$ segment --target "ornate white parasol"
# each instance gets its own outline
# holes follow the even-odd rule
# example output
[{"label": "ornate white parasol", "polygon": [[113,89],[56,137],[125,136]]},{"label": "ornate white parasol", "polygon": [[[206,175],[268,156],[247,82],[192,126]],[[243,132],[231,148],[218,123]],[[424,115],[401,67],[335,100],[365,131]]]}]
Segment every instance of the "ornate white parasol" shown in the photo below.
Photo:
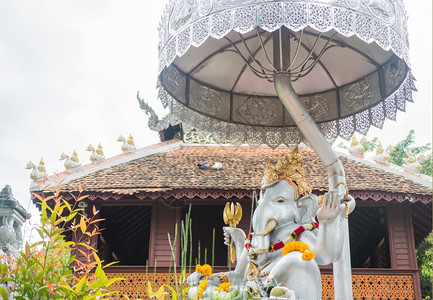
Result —
[{"label": "ornate white parasol", "polygon": [[[412,92],[415,88],[409,66],[408,53],[407,18],[402,0],[305,0],[301,1],[231,0],[172,0],[166,7],[160,25],[158,95],[165,108],[170,107],[172,123],[181,122],[185,131],[196,129],[205,134],[212,133],[216,141],[230,140],[234,144],[246,143],[253,145],[266,144],[273,148],[281,144],[292,145],[304,141],[313,148],[327,169],[330,189],[338,187],[344,195],[345,176],[343,168],[329,144],[339,136],[349,140],[355,131],[365,135],[371,125],[382,128],[385,118],[395,120],[397,110],[405,111],[405,101],[412,101]],[[341,258],[334,265],[335,299],[351,299],[350,252],[346,231],[346,245]]]}]

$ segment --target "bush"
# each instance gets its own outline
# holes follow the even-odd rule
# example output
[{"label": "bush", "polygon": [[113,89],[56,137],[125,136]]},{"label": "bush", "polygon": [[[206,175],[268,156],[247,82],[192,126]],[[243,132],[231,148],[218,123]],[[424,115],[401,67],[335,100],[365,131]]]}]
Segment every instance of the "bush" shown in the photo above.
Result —
[{"label": "bush", "polygon": [[[0,284],[8,283],[12,288],[12,294],[8,296],[5,287],[0,287],[0,294],[4,300],[14,297],[18,299],[101,299],[114,294],[106,289],[114,282],[122,279],[120,278],[108,279],[103,269],[102,264],[91,241],[101,232],[96,223],[102,221],[95,218],[98,213],[93,206],[93,217],[87,218],[82,208],[78,208],[78,203],[88,197],[81,195],[81,187],[79,187],[79,195],[75,196],[72,205],[62,197],[58,186],[51,196],[45,197],[38,194],[32,194],[38,199],[41,212],[41,224],[35,227],[40,240],[31,244],[26,242],[24,250],[20,251],[18,257],[1,257],[8,260],[8,264],[1,264]],[[72,241],[66,241],[65,235],[73,236]],[[84,259],[77,260],[76,254],[81,255]]]}]

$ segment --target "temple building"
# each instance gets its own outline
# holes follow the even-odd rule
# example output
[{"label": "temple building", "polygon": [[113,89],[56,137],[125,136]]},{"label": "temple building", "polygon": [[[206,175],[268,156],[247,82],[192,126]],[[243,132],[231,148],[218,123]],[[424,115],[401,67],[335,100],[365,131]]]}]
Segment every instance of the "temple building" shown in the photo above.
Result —
[{"label": "temple building", "polygon": [[[274,162],[291,152],[289,147],[281,146],[273,150],[266,146],[252,147],[226,144],[212,144],[210,137],[198,139],[195,133],[184,134],[184,142],[172,138],[182,134],[179,127],[170,127],[159,134],[164,142],[123,153],[117,156],[60,173],[58,177],[63,180],[62,189],[65,199],[71,199],[70,193],[77,193],[80,183],[88,196],[86,213],[91,214],[91,207],[95,206],[104,220],[99,225],[104,229],[96,242],[101,259],[105,262],[119,261],[116,265],[107,268],[108,275],[126,278],[126,280],[113,286],[122,295],[144,298],[148,279],[155,279],[158,285],[168,282],[173,264],[168,235],[173,239],[175,235],[175,226],[183,220],[191,204],[193,258],[191,264],[195,265],[200,256],[200,263],[213,263],[215,271],[226,271],[229,267],[227,248],[224,244],[222,229],[225,225],[222,216],[226,202],[238,202],[242,205],[243,217],[238,226],[246,232],[250,231],[250,218],[254,195],[259,195],[260,184],[267,161]],[[398,167],[353,155],[348,151],[336,150],[345,170],[349,192],[356,199],[356,207],[349,217],[349,225],[353,289],[354,297],[361,299],[421,299],[419,276],[415,250],[417,246],[432,230],[432,178],[418,174],[411,174]],[[299,146],[313,194],[321,195],[328,190],[327,174],[316,154],[310,148]],[[321,266],[323,299],[333,299],[333,279],[331,266]],[[176,243],[175,256],[179,266],[180,243]]]}]

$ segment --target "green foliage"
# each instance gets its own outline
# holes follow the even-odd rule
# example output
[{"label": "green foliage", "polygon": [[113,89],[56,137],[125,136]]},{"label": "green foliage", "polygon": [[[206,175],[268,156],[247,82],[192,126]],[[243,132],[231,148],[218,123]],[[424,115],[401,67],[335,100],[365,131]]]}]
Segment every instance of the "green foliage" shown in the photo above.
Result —
[{"label": "green foliage", "polygon": [[363,151],[366,152],[372,152],[377,148],[378,144],[378,139],[379,138],[375,137],[370,141],[369,141],[362,143],[363,146],[365,150]]},{"label": "green foliage", "polygon": [[344,149],[348,149],[348,147],[343,143],[345,142],[340,142],[337,147]]},{"label": "green foliage", "polygon": [[426,156],[426,160],[425,160],[421,162],[420,161],[422,168],[420,172],[423,174],[427,175],[432,176],[433,172],[432,168],[433,164],[432,158],[432,154],[431,153]]},{"label": "green foliage", "polygon": [[416,250],[418,264],[420,271],[421,292],[424,299],[431,299],[432,295],[432,287],[433,273],[432,269],[433,255],[433,233],[430,233],[428,237],[420,244]]},{"label": "green foliage", "polygon": [[[102,299],[112,294],[107,288],[114,282],[121,280],[120,278],[108,279],[102,267],[101,262],[91,242],[93,237],[100,233],[97,224],[100,220],[94,218],[97,212],[93,209],[93,218],[87,218],[81,209],[76,207],[78,202],[83,201],[87,196],[74,197],[75,201],[72,205],[62,198],[58,186],[53,195],[45,198],[37,194],[33,194],[39,201],[41,209],[41,225],[34,227],[39,236],[39,241],[34,243],[26,243],[24,249],[19,253],[18,257],[10,259],[8,266],[4,265],[0,266],[0,283],[12,282],[15,299]],[[74,237],[72,241],[66,241],[65,236],[68,232]],[[0,294],[3,299],[9,299],[2,288]],[[78,253],[85,258],[84,261],[75,258]]]},{"label": "green foliage", "polygon": [[[415,134],[414,130],[410,130],[408,135],[401,141],[395,145],[394,150],[390,153],[391,159],[391,163],[401,166],[404,166],[405,160],[408,156],[408,152],[411,151],[414,156],[417,156],[421,154],[431,150],[431,145],[432,144],[428,143],[422,146],[415,147],[411,146],[415,143]],[[423,162],[421,162],[422,168],[421,173],[431,176],[432,174],[432,157],[431,153],[427,154],[427,159]]]}]

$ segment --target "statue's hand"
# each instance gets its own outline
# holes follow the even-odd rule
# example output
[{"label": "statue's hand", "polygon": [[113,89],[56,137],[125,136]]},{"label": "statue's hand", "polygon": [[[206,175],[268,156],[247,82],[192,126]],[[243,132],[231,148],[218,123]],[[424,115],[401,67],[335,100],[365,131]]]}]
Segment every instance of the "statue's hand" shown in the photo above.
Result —
[{"label": "statue's hand", "polygon": [[202,274],[198,272],[195,272],[193,273],[187,277],[187,284],[190,286],[197,286],[199,283],[200,278],[203,276]]},{"label": "statue's hand", "polygon": [[325,192],[322,204],[317,213],[317,217],[320,223],[324,224],[325,223],[330,223],[334,221],[337,217],[339,215],[340,211],[345,209],[345,205],[340,203],[344,199],[344,195],[337,192],[337,190],[331,190],[326,193]]},{"label": "statue's hand", "polygon": [[238,242],[244,243],[245,238],[245,234],[242,229],[231,227],[223,227],[224,237],[224,243],[225,245],[229,245],[231,240],[234,243],[240,243]]}]

